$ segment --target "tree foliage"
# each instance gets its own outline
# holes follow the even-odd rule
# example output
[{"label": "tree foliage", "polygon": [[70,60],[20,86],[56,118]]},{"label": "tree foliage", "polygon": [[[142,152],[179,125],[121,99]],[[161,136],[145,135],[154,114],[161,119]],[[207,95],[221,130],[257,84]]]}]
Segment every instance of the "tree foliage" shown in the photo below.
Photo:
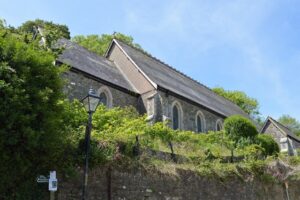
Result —
[{"label": "tree foliage", "polygon": [[287,127],[297,135],[300,136],[300,123],[297,119],[292,117],[288,115],[283,115],[277,120],[281,123]]},{"label": "tree foliage", "polygon": [[213,88],[213,91],[219,95],[231,101],[237,105],[245,112],[251,116],[257,116],[259,113],[259,109],[258,111],[259,105],[257,100],[246,95],[244,92],[240,91],[232,91],[226,90],[220,87],[216,87],[218,88]]},{"label": "tree foliage", "polygon": [[1,29],[5,28],[6,22],[5,20],[0,18],[0,28],[3,28]]},{"label": "tree foliage", "polygon": [[[225,119],[224,123],[224,127],[225,133],[229,139],[233,142],[226,145],[230,148],[231,148],[231,156],[233,160],[233,151],[238,147],[246,147],[254,143],[254,139],[258,132],[254,124],[248,119],[239,115],[234,115]],[[258,150],[257,149],[257,148],[253,148],[251,151],[254,149]]]},{"label": "tree foliage", "polygon": [[21,189],[23,199],[29,199],[33,198],[25,195],[34,188],[35,178],[38,174],[57,168],[60,164],[59,160],[62,154],[67,135],[64,123],[64,107],[61,101],[64,97],[62,91],[63,82],[60,77],[60,69],[56,67],[52,64],[55,58],[52,53],[43,49],[35,42],[29,43],[25,42],[26,34],[18,34],[3,26],[0,30],[0,119],[0,162],[1,160],[0,169],[1,176],[0,185],[0,199],[18,199]]},{"label": "tree foliage", "polygon": [[225,132],[229,137],[231,139],[237,144],[237,143],[241,142],[246,139],[247,140],[248,139],[252,140],[258,133],[258,132],[256,128],[250,120],[241,116],[237,115],[233,115],[225,119],[224,124],[224,128]]},{"label": "tree foliage", "polygon": [[264,150],[264,156],[273,155],[274,155],[278,154],[280,150],[278,145],[277,143],[271,135],[265,134],[257,134],[255,141],[256,139],[255,143],[259,144]]},{"label": "tree foliage", "polygon": [[134,47],[142,50],[141,46],[138,44],[134,43],[134,41],[133,37],[120,33],[116,33],[112,34],[92,35],[83,36],[83,35],[74,36],[72,39],[73,42],[75,42],[91,51],[99,55],[103,56],[108,48],[112,40],[113,39],[117,39],[126,43]]},{"label": "tree foliage", "polygon": [[[62,38],[70,39],[70,33],[68,27],[65,25],[57,24],[50,21],[46,21],[39,19],[35,19],[37,20],[31,21],[32,20],[27,21],[20,26],[17,30],[20,32],[29,34],[32,38],[34,36],[37,31],[38,27],[42,30],[42,33],[46,43],[45,46],[49,48],[52,44],[55,41],[61,38]],[[40,35],[38,35],[38,38],[40,38]]]}]

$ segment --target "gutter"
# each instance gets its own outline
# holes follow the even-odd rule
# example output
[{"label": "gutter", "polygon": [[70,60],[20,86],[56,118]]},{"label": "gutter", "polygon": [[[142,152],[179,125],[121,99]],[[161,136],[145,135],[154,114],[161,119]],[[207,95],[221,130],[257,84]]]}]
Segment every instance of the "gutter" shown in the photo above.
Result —
[{"label": "gutter", "polygon": [[[80,73],[86,77],[101,83],[106,85],[123,92],[135,97],[139,97],[141,95],[137,93],[126,88],[124,88],[118,85],[112,83],[100,78],[86,72],[78,69],[71,66],[70,67],[70,71],[77,73]],[[58,66],[65,63],[59,62],[61,61],[56,60],[56,65]]]},{"label": "gutter", "polygon": [[220,117],[224,119],[228,117],[224,114],[222,114],[214,110],[203,105],[198,103],[183,96],[171,91],[170,90],[160,86],[159,84],[157,87],[157,90],[164,92],[168,95],[171,95],[175,97],[185,101],[191,104],[201,108]]}]

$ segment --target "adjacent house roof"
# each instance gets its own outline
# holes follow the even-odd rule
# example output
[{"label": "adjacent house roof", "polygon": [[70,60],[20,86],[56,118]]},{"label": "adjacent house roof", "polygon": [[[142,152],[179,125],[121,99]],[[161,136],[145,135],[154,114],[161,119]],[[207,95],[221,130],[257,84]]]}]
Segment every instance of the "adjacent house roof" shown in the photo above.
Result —
[{"label": "adjacent house roof", "polygon": [[131,59],[149,78],[153,82],[158,85],[158,88],[163,88],[184,97],[188,99],[220,114],[225,117],[227,117],[235,114],[239,114],[244,116],[249,117],[245,112],[240,109],[237,105],[230,101],[218,95],[210,89],[168,65],[164,63],[156,58],[151,56],[140,50],[126,44],[120,41],[114,40],[126,53]]},{"label": "adjacent house roof", "polygon": [[91,52],[84,48],[66,39],[61,39],[57,42],[56,46],[65,48],[62,54],[58,57],[58,61],[69,65],[71,67],[105,81],[109,82],[115,85],[131,91],[135,92],[134,88],[130,84],[125,78],[114,64],[114,63],[103,57]]},{"label": "adjacent house roof", "polygon": [[299,138],[287,127],[270,117],[269,116],[266,120],[264,125],[261,130],[261,133],[265,133],[266,130],[268,125],[268,122],[272,123],[273,125],[279,129],[281,133],[287,137],[289,137],[299,142],[300,142],[300,138]]}]

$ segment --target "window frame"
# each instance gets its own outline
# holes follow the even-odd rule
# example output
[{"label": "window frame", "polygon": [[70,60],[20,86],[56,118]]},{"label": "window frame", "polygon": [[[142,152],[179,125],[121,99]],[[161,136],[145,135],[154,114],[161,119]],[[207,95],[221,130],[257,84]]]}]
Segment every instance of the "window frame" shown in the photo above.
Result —
[{"label": "window frame", "polygon": [[[171,113],[172,129],[177,130],[182,130],[183,128],[182,119],[183,121],[183,111],[181,105],[178,101],[174,101],[172,104],[171,109]],[[178,128],[176,129],[174,129],[174,122],[173,109],[175,105],[178,111]]]},{"label": "window frame", "polygon": [[[206,132],[206,122],[204,114],[199,110],[196,114],[195,117],[195,126],[196,124],[195,131],[196,133],[200,133]],[[199,132],[198,129],[198,117],[200,118],[201,126],[201,131]]]},{"label": "window frame", "polygon": [[[223,123],[221,119],[218,119],[216,122],[215,131],[221,131],[223,128]],[[220,130],[218,130],[218,126],[220,126]]]},{"label": "window frame", "polygon": [[106,107],[111,108],[113,107],[113,98],[112,94],[110,90],[107,86],[102,86],[97,90],[97,94],[100,98],[101,93],[104,93],[106,95],[107,101],[107,105],[105,105]]}]

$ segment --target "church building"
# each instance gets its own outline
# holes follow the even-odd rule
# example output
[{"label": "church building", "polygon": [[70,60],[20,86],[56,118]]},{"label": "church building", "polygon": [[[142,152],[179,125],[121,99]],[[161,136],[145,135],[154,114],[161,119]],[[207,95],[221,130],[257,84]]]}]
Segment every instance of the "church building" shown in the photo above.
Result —
[{"label": "church building", "polygon": [[300,148],[300,138],[299,138],[287,127],[270,117],[268,117],[265,122],[260,132],[260,133],[264,134],[268,134],[272,136],[278,144],[281,152],[287,152],[289,156],[290,155],[297,155],[297,149]]},{"label": "church building", "polygon": [[58,43],[65,48],[63,52],[57,59],[58,64],[64,63],[70,66],[70,70],[63,75],[69,81],[65,87],[65,92],[71,100],[75,98],[81,99],[86,95],[90,88],[95,89],[97,93],[102,99],[102,103],[109,107],[118,106],[122,107],[129,106],[133,106],[142,114],[147,113],[149,120],[156,121],[160,121],[169,120],[171,127],[175,129],[190,130],[197,132],[206,132],[210,130],[221,130],[225,118],[232,115],[238,114],[248,118],[250,117],[236,105],[230,101],[216,94],[212,90],[154,57],[140,50],[114,39],[103,57],[91,52],[75,43],[65,39],[58,40]]}]

